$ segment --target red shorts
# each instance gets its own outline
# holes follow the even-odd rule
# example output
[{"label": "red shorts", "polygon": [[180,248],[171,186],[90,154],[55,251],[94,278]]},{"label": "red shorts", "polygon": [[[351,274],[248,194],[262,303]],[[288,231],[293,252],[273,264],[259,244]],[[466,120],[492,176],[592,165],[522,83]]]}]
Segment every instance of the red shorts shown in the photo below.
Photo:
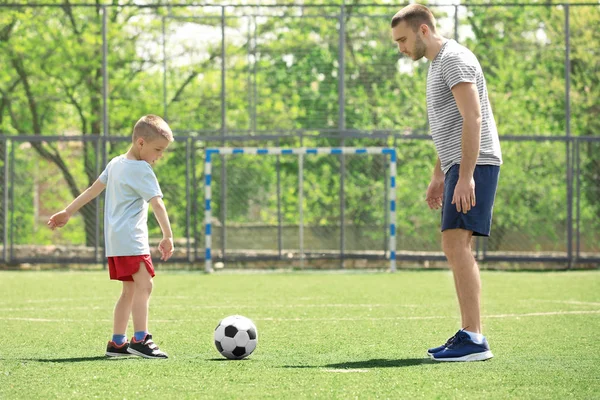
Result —
[{"label": "red shorts", "polygon": [[136,255],[134,256],[118,256],[108,257],[108,263],[110,279],[112,280],[129,281],[134,281],[132,275],[139,271],[140,263],[144,263],[147,271],[152,277],[156,276],[150,255]]}]

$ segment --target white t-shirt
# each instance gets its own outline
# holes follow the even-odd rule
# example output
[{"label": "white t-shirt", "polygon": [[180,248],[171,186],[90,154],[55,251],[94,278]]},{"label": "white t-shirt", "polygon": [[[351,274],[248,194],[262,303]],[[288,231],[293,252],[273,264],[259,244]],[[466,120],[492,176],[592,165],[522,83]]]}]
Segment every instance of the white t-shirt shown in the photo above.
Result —
[{"label": "white t-shirt", "polygon": [[442,47],[434,60],[430,63],[427,79],[427,107],[431,133],[441,164],[442,171],[446,173],[454,164],[460,164],[462,156],[462,134],[463,120],[451,90],[457,83],[466,82],[475,84],[478,92],[481,110],[481,131],[480,150],[477,161],[477,165],[502,165],[502,155],[496,125],[490,104],[485,79],[480,65],[474,54],[465,47],[452,40],[448,40]]},{"label": "white t-shirt", "polygon": [[98,179],[106,185],[104,227],[106,257],[150,254],[147,223],[148,209],[148,201],[157,196],[163,197],[159,184],[150,164],[144,161],[126,159],[123,154],[110,161]]}]

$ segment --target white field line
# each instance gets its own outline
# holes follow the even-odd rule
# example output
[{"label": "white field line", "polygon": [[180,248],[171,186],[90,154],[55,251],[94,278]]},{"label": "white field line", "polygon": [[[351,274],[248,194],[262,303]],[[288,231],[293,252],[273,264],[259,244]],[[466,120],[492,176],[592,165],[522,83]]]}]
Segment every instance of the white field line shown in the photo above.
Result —
[{"label": "white field line", "polygon": [[196,309],[217,309],[240,308],[303,308],[371,308],[392,307],[415,308],[422,307],[422,305],[414,304],[330,304],[325,303],[321,304],[272,304],[250,305],[231,304],[227,305],[157,305],[157,307],[164,308],[170,308],[185,309],[189,308]]},{"label": "white field line", "polygon": [[[105,301],[114,302],[116,298],[116,297],[73,298],[37,299],[32,299],[15,302],[0,302],[0,305],[32,304],[45,303],[43,304],[54,303],[78,303],[107,302]],[[272,304],[267,307],[295,308],[346,307],[385,307],[389,306],[402,307],[410,307],[414,308],[422,306],[413,304],[399,304],[395,303],[387,304],[333,304],[324,303],[320,304],[298,304],[286,305]],[[534,299],[529,299],[520,301],[526,303],[535,302],[590,306],[600,306],[600,302],[590,302],[571,300],[556,300]],[[187,296],[153,296],[152,299],[156,302],[165,299],[192,300],[198,302],[203,299]],[[181,307],[216,309],[234,307],[243,307],[238,304],[233,304],[229,305],[211,305],[183,306]],[[295,300],[304,300],[308,301],[323,300],[322,298],[310,297],[302,297]],[[243,305],[247,308],[266,307],[263,303],[262,305]],[[0,311],[5,310],[12,310],[15,308],[0,308]],[[69,306],[68,309],[74,309]]]},{"label": "white field line", "polygon": [[[245,309],[268,308],[298,308],[302,309],[309,308],[374,308],[391,307],[414,308],[422,307],[422,305],[412,304],[325,304],[309,304],[305,305],[299,304],[293,304],[247,305],[234,304],[228,305],[165,305],[159,304],[154,307],[164,309]],[[107,307],[93,306],[82,306],[80,307],[44,307],[43,310],[67,311],[78,310],[97,310],[104,309]],[[8,308],[0,308],[0,312],[5,311],[39,311],[39,307],[12,307]]]},{"label": "white field line", "polygon": [[365,373],[369,372],[368,370],[364,369],[322,369],[323,372],[338,373]]},{"label": "white field line", "polygon": [[535,299],[530,301],[540,302],[551,303],[561,304],[578,305],[587,306],[591,306],[595,307],[600,306],[600,302],[589,302],[570,300],[548,300]]},{"label": "white field line", "polygon": [[104,302],[109,300],[113,302],[117,298],[115,294],[115,297],[107,297],[97,298],[99,297],[91,298],[67,298],[45,299],[33,299],[25,300],[18,302],[0,302],[0,304],[30,304],[45,303],[43,304],[52,303],[64,303],[68,302],[79,303],[88,303],[96,301],[100,301]]},{"label": "white field line", "polygon": [[510,318],[531,317],[542,316],[565,315],[590,314],[600,314],[600,310],[580,310],[576,311],[564,311],[544,312],[540,312],[517,314],[507,314],[487,315],[482,318]]},{"label": "white field line", "polygon": [[107,310],[106,306],[99,307],[101,306],[82,306],[80,307],[42,307],[44,308],[38,307],[29,307],[21,308],[23,307],[11,308],[0,308],[0,312],[9,312],[32,311],[38,311],[42,310],[46,311],[50,310],[55,311],[67,311],[82,310],[86,311],[99,310]]},{"label": "white field line", "polygon": [[[298,322],[315,321],[327,321],[331,322],[342,321],[380,321],[403,320],[419,320],[442,319],[454,319],[456,316],[417,316],[413,317],[359,317],[337,318],[279,318],[275,317],[253,318],[256,321]],[[563,315],[575,315],[600,314],[600,310],[582,310],[578,311],[560,311],[513,314],[506,314],[486,315],[482,318],[513,318],[536,317]],[[37,318],[15,317],[0,317],[0,320],[11,321],[44,322],[81,322],[83,319],[59,319]],[[161,323],[168,323],[181,322],[185,323],[196,322],[204,318],[188,319],[153,319],[152,322]],[[94,322],[112,322],[112,319],[95,319]]]}]

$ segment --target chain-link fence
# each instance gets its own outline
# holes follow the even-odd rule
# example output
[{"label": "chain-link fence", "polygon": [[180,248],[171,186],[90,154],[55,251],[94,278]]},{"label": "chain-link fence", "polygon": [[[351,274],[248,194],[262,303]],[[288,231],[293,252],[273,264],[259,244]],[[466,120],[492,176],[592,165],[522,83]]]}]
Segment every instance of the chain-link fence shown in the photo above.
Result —
[{"label": "chain-link fence", "polygon": [[[359,260],[385,260],[388,248],[387,165],[384,157],[371,155],[309,156],[300,164],[296,156],[255,157],[234,155],[217,157],[213,160],[213,257],[215,261],[285,261],[295,265],[298,258],[298,243],[302,240],[307,266],[329,267],[362,265]],[[100,174],[104,147],[108,159],[125,152],[129,144],[128,138],[91,136],[83,140],[79,137],[1,137],[0,145],[4,151],[0,163],[5,184],[2,191],[2,261],[6,263],[97,263],[103,261],[103,242],[102,197],[87,206],[69,222],[68,227],[52,232],[45,225],[50,215],[63,207],[86,186],[88,173],[95,177]],[[600,140],[572,138],[576,185],[569,200],[563,176],[563,187],[555,187],[552,180],[537,182],[534,192],[527,187],[541,169],[549,176],[566,173],[566,159],[560,160],[556,170],[547,168],[531,159],[515,157],[525,173],[517,179],[503,174],[500,181],[499,194],[495,211],[493,235],[488,239],[478,239],[476,245],[477,256],[482,261],[543,261],[587,265],[600,259],[598,220],[590,211],[597,194],[583,177],[584,164],[597,161],[590,157]],[[204,260],[204,179],[203,174],[204,144],[193,137],[178,137],[155,169],[163,190],[177,245],[174,261],[201,265]],[[430,140],[398,139],[396,145],[399,153],[397,200],[397,259],[402,260],[438,260],[443,257],[439,249],[439,213],[429,211],[423,200],[431,168],[429,161],[435,152]],[[71,171],[73,181],[67,182],[56,161],[33,150],[42,147],[49,154],[58,154]],[[566,154],[564,141],[535,143],[553,153],[557,150]],[[151,241],[155,244],[162,235],[154,218],[149,218]],[[568,225],[565,204],[573,204],[574,224]],[[521,141],[503,140],[504,149],[520,148]],[[298,197],[300,175],[303,181],[302,220]],[[549,216],[546,210],[554,208],[560,211]],[[522,210],[530,210],[527,219],[521,216]],[[563,200],[560,204],[551,204],[557,196]]]},{"label": "chain-link fence", "polygon": [[[178,137],[156,169],[178,242],[177,261],[203,262],[203,148],[235,146],[245,147],[394,146],[398,152],[398,259],[440,260],[439,215],[425,208],[423,198],[436,154],[429,138],[425,104],[426,63],[401,58],[390,36],[389,21],[397,9],[375,4],[273,5],[250,6],[45,4],[0,4],[0,52],[6,63],[0,74],[0,175],[2,182],[0,214],[1,259],[4,263],[41,262],[102,262],[102,199],[84,208],[67,228],[51,234],[44,221],[94,181],[109,159],[127,150],[131,128],[140,115],[152,113],[164,115]],[[505,5],[471,4],[432,6],[442,35],[454,38],[473,50],[482,64],[501,137],[504,156],[491,239],[478,239],[475,248],[480,261],[552,261],[571,266],[599,262],[600,215],[598,165],[600,74],[600,33],[592,28],[600,22],[599,4],[520,4]],[[296,159],[250,159],[224,157],[214,162],[215,246],[223,260],[286,260],[286,250],[299,239],[297,194],[299,166]],[[344,157],[306,159],[302,171],[306,191],[304,241],[331,266],[349,266],[352,259],[384,258],[386,238],[384,196],[385,168],[377,159]],[[159,226],[149,217],[151,237],[159,237]]]}]

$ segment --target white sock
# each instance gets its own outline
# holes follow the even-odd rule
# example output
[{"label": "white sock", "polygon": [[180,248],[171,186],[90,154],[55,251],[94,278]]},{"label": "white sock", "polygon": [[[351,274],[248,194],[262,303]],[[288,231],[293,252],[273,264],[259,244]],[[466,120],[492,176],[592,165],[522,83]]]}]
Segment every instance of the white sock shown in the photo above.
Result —
[{"label": "white sock", "polygon": [[473,342],[479,344],[483,342],[484,337],[481,333],[469,332],[471,331],[464,330],[464,332],[468,334]]}]

